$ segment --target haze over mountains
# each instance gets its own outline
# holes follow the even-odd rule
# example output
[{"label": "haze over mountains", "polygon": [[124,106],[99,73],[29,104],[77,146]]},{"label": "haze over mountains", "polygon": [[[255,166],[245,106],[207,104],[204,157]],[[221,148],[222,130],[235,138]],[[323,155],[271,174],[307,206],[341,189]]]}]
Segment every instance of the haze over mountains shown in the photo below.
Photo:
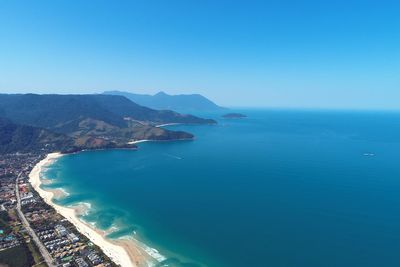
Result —
[{"label": "haze over mountains", "polygon": [[166,93],[161,91],[158,93],[153,95],[143,94],[137,94],[128,92],[118,91],[106,91],[102,94],[113,95],[117,95],[124,96],[134,102],[144,106],[159,110],[172,110],[180,112],[211,111],[218,111],[226,109],[219,106],[210,100],[203,96],[199,94],[192,94],[170,95]]},{"label": "haze over mountains", "polygon": [[[156,110],[139,105],[122,96],[110,95],[48,95],[26,94],[0,94],[0,116],[2,120],[0,126],[3,133],[0,141],[4,151],[10,151],[14,148],[20,147],[25,143],[18,139],[11,136],[26,136],[35,145],[42,144],[49,148],[57,148],[61,150],[71,151],[85,149],[124,147],[135,147],[128,142],[136,140],[163,140],[192,139],[194,135],[184,132],[167,130],[156,126],[157,124],[176,123],[215,124],[215,120],[205,119],[190,115],[184,115],[168,110]],[[4,146],[9,143],[8,149]]]}]

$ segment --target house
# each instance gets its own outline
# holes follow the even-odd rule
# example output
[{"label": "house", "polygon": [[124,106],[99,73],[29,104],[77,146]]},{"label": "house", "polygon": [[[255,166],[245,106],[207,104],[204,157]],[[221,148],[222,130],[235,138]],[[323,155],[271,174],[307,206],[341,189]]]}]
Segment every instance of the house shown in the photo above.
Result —
[{"label": "house", "polygon": [[69,238],[72,243],[78,242],[79,241],[79,237],[78,237],[73,233],[69,233],[67,237]]},{"label": "house", "polygon": [[60,225],[56,225],[55,228],[56,232],[61,236],[67,236],[68,234],[68,232],[64,226]]}]

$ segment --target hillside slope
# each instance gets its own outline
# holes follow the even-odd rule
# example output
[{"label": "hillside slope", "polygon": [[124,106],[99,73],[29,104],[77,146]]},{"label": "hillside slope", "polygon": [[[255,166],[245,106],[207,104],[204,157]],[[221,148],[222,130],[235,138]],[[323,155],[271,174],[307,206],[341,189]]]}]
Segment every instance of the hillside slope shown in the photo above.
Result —
[{"label": "hillside slope", "polygon": [[214,123],[216,121],[204,119],[189,115],[184,115],[171,111],[159,111],[144,107],[136,104],[122,96],[96,95],[47,95],[25,94],[0,94],[0,116],[7,118],[18,124],[28,125],[38,127],[45,128],[55,132],[76,136],[91,133],[95,135],[107,135],[111,134],[114,137],[116,133],[121,134],[120,129],[131,128],[133,123],[136,128],[154,126],[155,124],[166,123],[196,123],[203,124]]},{"label": "hillside slope", "polygon": [[51,151],[65,151],[74,146],[74,140],[70,137],[60,134],[53,133],[47,130],[35,127],[15,124],[8,120],[0,117],[0,154],[6,153],[25,152],[42,150]]}]

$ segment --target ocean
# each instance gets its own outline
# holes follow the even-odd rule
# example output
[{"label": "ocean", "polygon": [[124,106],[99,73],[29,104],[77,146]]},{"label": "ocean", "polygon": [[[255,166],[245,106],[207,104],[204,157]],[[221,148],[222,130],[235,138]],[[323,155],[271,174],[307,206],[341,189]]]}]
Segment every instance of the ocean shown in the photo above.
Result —
[{"label": "ocean", "polygon": [[159,142],[140,143],[138,150],[114,150],[85,152],[64,156],[51,165],[44,174],[54,183],[42,187],[63,188],[69,195],[55,202],[67,206],[83,202],[91,204],[88,212],[82,219],[109,233],[108,238],[135,237],[169,258],[162,266],[199,266],[222,267],[293,266],[299,267],[326,266],[400,266],[400,112],[358,111],[249,109],[237,111],[249,116],[244,119],[222,119],[219,114],[205,114],[218,119],[218,125],[170,125],[168,129],[188,131],[196,135],[195,141]]}]

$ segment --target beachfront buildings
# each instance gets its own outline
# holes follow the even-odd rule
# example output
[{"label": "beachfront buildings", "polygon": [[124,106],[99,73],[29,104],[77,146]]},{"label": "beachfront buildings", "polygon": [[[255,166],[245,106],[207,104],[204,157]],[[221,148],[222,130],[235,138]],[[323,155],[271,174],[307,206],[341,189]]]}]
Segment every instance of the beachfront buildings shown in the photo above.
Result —
[{"label": "beachfront buildings", "polygon": [[30,185],[28,177],[31,170],[45,155],[33,153],[23,154],[14,154],[0,155],[0,262],[13,266],[13,262],[9,255],[18,255],[27,259],[23,266],[40,265],[44,259],[49,266],[85,266],[90,267],[95,266],[99,267],[116,266],[102,251],[83,235],[67,220],[46,203]]}]

